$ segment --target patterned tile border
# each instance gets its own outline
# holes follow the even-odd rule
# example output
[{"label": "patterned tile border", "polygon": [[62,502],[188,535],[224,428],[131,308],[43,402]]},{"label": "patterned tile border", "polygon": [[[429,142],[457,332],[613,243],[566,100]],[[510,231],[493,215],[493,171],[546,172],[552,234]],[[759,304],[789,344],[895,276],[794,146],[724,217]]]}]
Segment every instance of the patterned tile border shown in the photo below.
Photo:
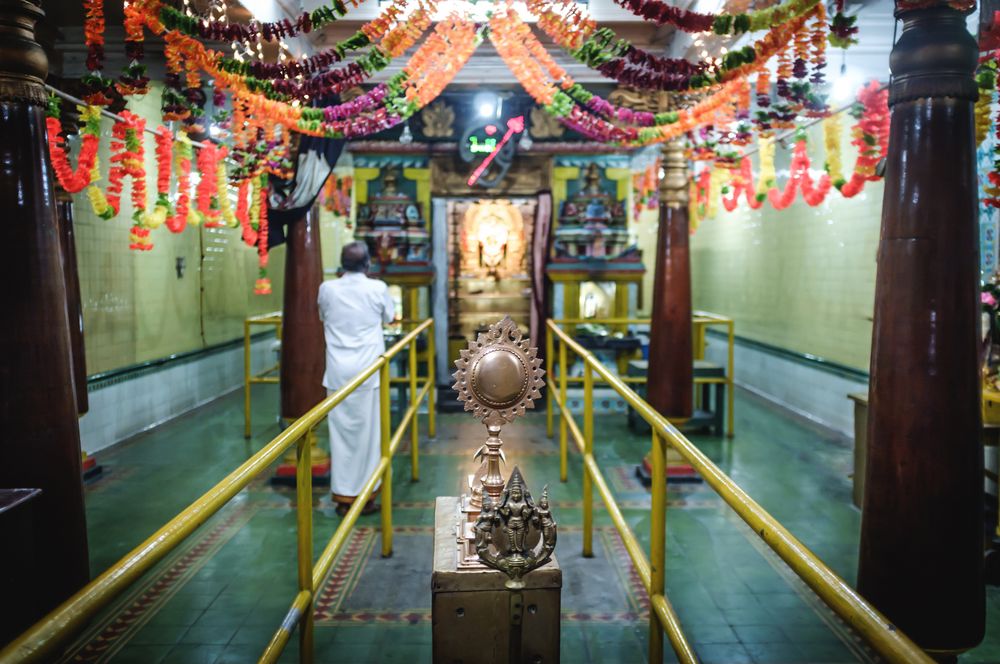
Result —
[{"label": "patterned tile border", "polygon": [[247,503],[240,503],[223,516],[210,528],[200,535],[193,536],[187,544],[162,561],[154,575],[116,604],[114,609],[106,612],[105,617],[65,652],[60,662],[108,662],[139,629],[149,621],[186,582],[190,580],[219,549],[247,524],[257,510],[257,506]]}]

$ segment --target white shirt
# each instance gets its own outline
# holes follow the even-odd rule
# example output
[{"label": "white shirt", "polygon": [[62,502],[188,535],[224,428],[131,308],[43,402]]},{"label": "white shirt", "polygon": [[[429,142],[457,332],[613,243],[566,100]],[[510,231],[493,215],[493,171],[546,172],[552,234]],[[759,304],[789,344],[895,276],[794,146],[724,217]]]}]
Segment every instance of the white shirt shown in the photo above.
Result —
[{"label": "white shirt", "polygon": [[[359,272],[347,272],[341,278],[323,282],[319,288],[318,303],[320,317],[323,322],[326,348],[326,368],[323,384],[329,391],[338,389],[371,364],[385,351],[382,324],[391,322],[394,317],[394,306],[385,282],[370,278]],[[373,389],[378,387],[378,374],[374,374],[360,389]]]}]

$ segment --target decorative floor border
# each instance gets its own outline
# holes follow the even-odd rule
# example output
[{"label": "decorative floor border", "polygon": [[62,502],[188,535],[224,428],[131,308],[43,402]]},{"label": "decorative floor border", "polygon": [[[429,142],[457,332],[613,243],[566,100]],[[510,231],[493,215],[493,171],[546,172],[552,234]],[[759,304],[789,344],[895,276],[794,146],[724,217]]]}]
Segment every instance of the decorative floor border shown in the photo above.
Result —
[{"label": "decorative floor border", "polygon": [[216,523],[202,533],[192,537],[181,547],[159,563],[153,573],[104,614],[103,618],[93,626],[65,652],[59,662],[106,662],[126,644],[207,562],[220,549],[247,524],[258,510],[259,505],[240,503],[215,518]]}]

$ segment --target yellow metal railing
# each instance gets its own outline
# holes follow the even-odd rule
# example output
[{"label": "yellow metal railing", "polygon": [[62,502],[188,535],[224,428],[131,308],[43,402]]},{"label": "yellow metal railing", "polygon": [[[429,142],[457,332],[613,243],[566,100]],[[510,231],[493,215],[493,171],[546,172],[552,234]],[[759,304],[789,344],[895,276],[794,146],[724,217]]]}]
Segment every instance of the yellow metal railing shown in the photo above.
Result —
[{"label": "yellow metal railing", "polygon": [[[712,325],[726,327],[727,341],[727,360],[724,377],[696,377],[693,381],[694,385],[726,384],[726,434],[731,438],[734,434],[734,360],[735,339],[733,319],[717,314],[701,311],[695,311],[692,318],[693,332],[693,357],[697,360],[704,359],[707,344],[706,337],[706,329]],[[604,325],[650,325],[650,319],[630,318],[602,318],[598,319],[565,319],[551,320],[555,325],[577,325],[586,323]],[[554,422],[554,413],[551,400],[546,400],[547,434],[550,438],[553,434]],[[646,384],[648,376],[619,376],[620,380],[627,384]],[[570,384],[581,384],[584,377],[568,376],[566,381]],[[548,357],[552,356],[551,336],[547,336]]]},{"label": "yellow metal railing", "polygon": [[[414,481],[418,478],[417,411],[424,396],[428,398],[428,429],[431,436],[435,433],[433,399],[435,378],[433,320],[429,319],[417,325],[368,367],[293,423],[264,447],[128,554],[0,651],[0,664],[48,661],[92,618],[236,495],[295,444],[297,456],[298,591],[287,614],[261,657],[260,662],[276,662],[295,628],[299,628],[299,661],[307,663],[313,661],[313,599],[378,482],[382,479],[381,521],[382,553],[387,556],[392,552],[392,458],[409,426],[411,430],[411,470]],[[376,372],[380,382],[381,460],[317,560],[313,561],[312,513],[313,509],[309,432],[334,408]],[[390,360],[404,350],[409,351],[410,404],[394,431],[390,431]],[[427,330],[427,379],[418,392],[416,371],[417,337]]]},{"label": "yellow metal railing", "polygon": [[[665,593],[666,456],[667,445],[672,446],[777,555],[835,612],[861,635],[888,662],[932,664],[933,660],[790,533],[726,475],[671,424],[558,325],[551,318],[547,323],[550,338],[558,339],[558,375],[553,373],[553,349],[550,345],[546,359],[551,385],[557,380],[558,390],[549,389],[549,397],[559,406],[561,479],[566,480],[567,452],[567,431],[583,456],[583,556],[592,555],[593,523],[593,490],[596,486],[650,599],[649,661],[662,661],[664,631],[681,662],[698,662],[697,658]],[[652,485],[650,549],[648,558],[625,520],[593,454],[593,385],[595,373],[614,389],[652,428]],[[567,349],[584,361],[584,419],[582,432],[565,406],[568,374]]]},{"label": "yellow metal railing", "polygon": [[279,383],[278,373],[280,368],[279,362],[261,372],[254,374],[252,370],[251,337],[251,327],[261,325],[274,326],[277,339],[281,339],[282,315],[280,311],[248,317],[244,321],[244,400],[245,428],[244,435],[248,440],[251,436],[251,385],[263,383]]}]

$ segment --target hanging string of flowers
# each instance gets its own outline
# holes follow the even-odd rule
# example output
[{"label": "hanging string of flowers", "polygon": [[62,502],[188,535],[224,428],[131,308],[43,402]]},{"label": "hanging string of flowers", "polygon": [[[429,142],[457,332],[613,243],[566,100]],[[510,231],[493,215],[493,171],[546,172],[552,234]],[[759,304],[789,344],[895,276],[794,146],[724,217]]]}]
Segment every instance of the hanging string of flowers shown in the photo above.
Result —
[{"label": "hanging string of flowers", "polygon": [[259,274],[254,287],[255,294],[264,295],[271,293],[271,282],[267,275],[268,255],[268,194],[269,190],[267,174],[262,174],[257,177],[257,189],[256,222],[257,241]]},{"label": "hanging string of flowers", "polygon": [[739,168],[732,171],[732,178],[729,188],[729,195],[721,197],[723,206],[728,212],[734,211],[739,204],[739,197],[743,195],[748,206],[755,210],[762,206],[766,196],[757,193],[754,186],[751,161],[749,157],[741,157],[739,164]]},{"label": "hanging string of flowers", "polygon": [[197,150],[196,162],[200,177],[196,190],[196,208],[205,227],[212,228],[221,226],[223,198],[220,194],[218,183],[218,168],[228,152],[226,147],[209,142]]},{"label": "hanging string of flowers", "polygon": [[991,52],[980,58],[979,70],[976,75],[977,85],[979,94],[974,107],[976,144],[981,145],[988,135],[991,124],[991,110],[996,87],[997,63],[994,52]]},{"label": "hanging string of flowers", "polygon": [[[341,0],[333,0],[332,5],[320,7],[310,12],[304,12],[293,20],[287,19],[271,22],[252,21],[246,24],[236,23],[223,20],[212,20],[194,17],[175,10],[178,15],[178,19],[187,22],[198,37],[204,40],[233,42],[238,41],[273,41],[310,33],[331,23],[346,15],[349,7]],[[347,0],[351,7],[356,9],[362,2],[358,0]]]},{"label": "hanging string of flowers", "polygon": [[[192,145],[186,134],[182,133],[174,143],[174,163],[178,176],[178,193],[174,213],[166,218],[166,226],[173,233],[181,233],[194,215],[190,207],[190,179],[194,154]],[[193,223],[197,223],[196,218]]]},{"label": "hanging string of flowers", "polygon": [[809,4],[811,0],[790,0],[767,8],[734,15],[701,13],[682,9],[668,4],[660,0],[615,0],[616,4],[630,11],[637,16],[660,25],[668,24],[686,32],[696,33],[705,32],[712,32],[718,35],[734,35],[762,30],[787,21],[804,12],[803,5]]},{"label": "hanging string of flowers", "polygon": [[157,195],[153,211],[147,218],[148,225],[154,229],[165,223],[172,214],[172,208],[169,198],[172,169],[173,145],[173,133],[165,126],[159,125],[155,133],[155,152],[157,167]]},{"label": "hanging string of flowers", "polygon": [[136,0],[125,0],[123,7],[124,17],[124,40],[126,57],[129,61],[114,87],[124,96],[133,95],[145,95],[148,91],[150,79],[146,74],[146,66],[141,62],[144,58],[144,50],[143,19],[141,10],[138,6]]},{"label": "hanging string of flowers", "polygon": [[63,136],[60,118],[60,100],[51,95],[48,102],[46,122],[47,142],[51,163],[60,186],[69,193],[78,193],[90,184],[92,175],[96,164],[99,145],[100,121],[100,110],[94,106],[78,106],[83,126],[80,131],[81,140],[80,151],[76,169],[71,166]]},{"label": "hanging string of flowers", "polygon": [[841,129],[840,114],[832,114],[823,120],[823,127],[825,154],[825,170],[829,174],[834,187],[839,190],[846,182],[843,176],[841,152],[840,147],[842,130]]},{"label": "hanging string of flowers", "polygon": [[890,120],[888,105],[888,91],[877,81],[872,81],[859,92],[858,101],[861,106],[860,116],[857,123],[852,127],[853,145],[859,150],[852,175],[843,185],[838,188],[843,196],[850,198],[860,193],[866,182],[878,180],[881,176],[876,173],[878,163],[884,158],[888,151]]},{"label": "hanging string of flowers", "polygon": [[807,143],[803,134],[796,138],[790,169],[790,177],[783,190],[772,188],[768,193],[768,200],[776,210],[784,210],[795,200],[797,192],[801,191],[803,198],[808,205],[815,206],[823,202],[832,185],[830,175],[826,173],[820,176],[818,182],[814,181],[810,173],[810,161],[807,151]]}]

